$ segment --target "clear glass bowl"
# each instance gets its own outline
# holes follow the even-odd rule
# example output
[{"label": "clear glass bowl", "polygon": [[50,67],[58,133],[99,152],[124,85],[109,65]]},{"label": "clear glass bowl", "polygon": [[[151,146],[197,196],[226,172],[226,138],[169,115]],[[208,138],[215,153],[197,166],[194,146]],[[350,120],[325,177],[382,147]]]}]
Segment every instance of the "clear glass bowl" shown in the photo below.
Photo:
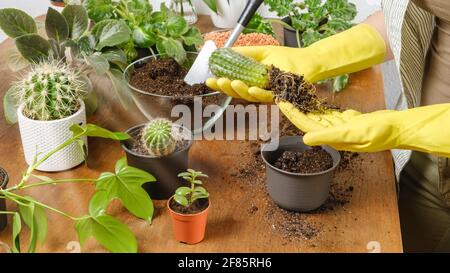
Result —
[{"label": "clear glass bowl", "polygon": [[[132,97],[135,103],[139,109],[147,119],[151,120],[155,118],[165,118],[177,122],[181,117],[172,117],[172,111],[175,106],[183,106],[179,109],[188,107],[190,111],[190,124],[181,124],[191,130],[195,135],[205,130],[210,129],[213,125],[220,117],[230,103],[232,98],[220,92],[215,92],[197,96],[170,96],[154,94],[150,93],[133,86],[130,82],[134,69],[140,67],[153,59],[160,58],[160,55],[153,55],[138,60],[132,63],[125,69],[124,76],[131,91]],[[188,52],[186,61],[181,65],[189,70],[199,53],[194,52]],[[209,105],[218,105],[217,110],[209,117],[203,117],[204,109]],[[194,122],[195,115],[199,116],[198,110],[200,109],[199,99],[201,99],[201,122]],[[196,106],[197,112],[194,112],[194,106]]]}]

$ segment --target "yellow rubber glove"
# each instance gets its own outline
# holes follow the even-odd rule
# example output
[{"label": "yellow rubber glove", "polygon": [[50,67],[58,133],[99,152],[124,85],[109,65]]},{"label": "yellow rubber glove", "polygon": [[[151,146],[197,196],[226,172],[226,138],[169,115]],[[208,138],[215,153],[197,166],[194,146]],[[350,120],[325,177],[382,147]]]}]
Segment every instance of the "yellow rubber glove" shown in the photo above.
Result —
[{"label": "yellow rubber glove", "polygon": [[[286,72],[290,72],[300,75],[304,75],[307,80],[313,83],[322,80],[341,75],[359,71],[380,63],[384,61],[386,53],[386,46],[384,41],[380,34],[371,26],[367,24],[360,24],[348,30],[319,41],[306,48],[296,48],[277,46],[234,47],[234,50],[246,56],[251,57],[260,62],[267,65],[273,65]],[[242,98],[252,102],[271,102],[274,98],[273,94],[269,91],[254,87],[249,87],[239,81],[231,81],[227,79],[216,79],[212,78],[207,80],[206,84],[211,88],[215,90],[221,91],[235,98]]]},{"label": "yellow rubber glove", "polygon": [[375,152],[393,149],[404,149],[436,154],[441,156],[450,157],[450,126],[446,126],[450,119],[450,104],[442,104],[416,108],[403,111],[395,111],[387,110],[364,114],[351,110],[341,113],[334,111],[320,115],[316,114],[305,115],[288,102],[279,102],[280,109],[293,124],[301,130],[308,133],[304,136],[304,141],[307,145],[314,146],[326,144],[331,146],[338,150],[358,152]]}]

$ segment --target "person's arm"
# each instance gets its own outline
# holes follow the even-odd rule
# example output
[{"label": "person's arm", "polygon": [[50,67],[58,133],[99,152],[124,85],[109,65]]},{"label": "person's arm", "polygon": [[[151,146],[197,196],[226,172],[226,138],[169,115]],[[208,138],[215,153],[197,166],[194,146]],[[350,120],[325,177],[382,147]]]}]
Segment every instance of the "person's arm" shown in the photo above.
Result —
[{"label": "person's arm", "polygon": [[388,36],[386,24],[385,25],[384,12],[382,11],[378,11],[366,19],[364,22],[372,26],[378,31],[385,42],[386,48],[386,61],[393,60],[394,56],[391,49]]}]

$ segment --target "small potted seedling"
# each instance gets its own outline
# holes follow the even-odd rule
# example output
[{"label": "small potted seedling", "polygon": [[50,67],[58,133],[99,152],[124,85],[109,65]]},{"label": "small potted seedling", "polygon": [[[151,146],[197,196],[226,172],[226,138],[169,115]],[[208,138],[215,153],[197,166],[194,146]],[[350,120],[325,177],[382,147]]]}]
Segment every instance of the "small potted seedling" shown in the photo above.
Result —
[{"label": "small potted seedling", "polygon": [[[32,165],[34,161],[69,139],[72,135],[68,128],[73,124],[86,125],[86,115],[85,106],[82,100],[85,94],[85,83],[81,79],[81,74],[63,62],[55,61],[43,61],[37,64],[32,65],[30,72],[12,86],[13,95],[19,103],[17,115],[25,159],[28,165]],[[37,168],[41,171],[62,171],[75,167],[84,161],[84,151],[79,143],[72,144],[51,157]],[[86,138],[80,140],[86,143]]]},{"label": "small potted seedling", "polygon": [[153,174],[158,182],[144,184],[143,187],[150,195],[152,199],[160,200],[169,198],[178,187],[185,185],[185,182],[179,177],[176,174],[187,169],[188,165],[188,154],[193,142],[193,135],[188,129],[172,122],[166,119],[159,118],[153,120],[146,124],[142,124],[129,129],[127,132],[132,138],[122,142],[122,147],[126,153],[129,165],[144,170]]},{"label": "small potted seedling", "polygon": [[204,238],[208,213],[210,205],[209,198],[209,194],[204,187],[201,186],[203,182],[198,178],[205,178],[209,176],[199,171],[188,169],[187,172],[183,172],[177,175],[190,183],[190,187],[185,186],[178,188],[172,198],[169,199],[167,204],[172,220],[173,228],[176,240],[183,243],[190,244],[195,244],[201,242]]},{"label": "small potted seedling", "polygon": [[325,203],[328,198],[334,171],[340,162],[341,158],[339,152],[328,146],[314,147],[310,147],[305,144],[301,137],[294,136],[292,137],[282,137],[276,150],[269,144],[264,145],[261,150],[262,158],[266,165],[267,183],[268,192],[272,199],[281,207],[288,210],[297,211],[310,211],[318,208]]},{"label": "small potted seedling", "polygon": [[[0,197],[0,231],[4,230],[7,224],[7,214],[1,213],[6,211],[6,200],[1,194]],[[0,166],[0,189],[6,189],[9,179],[7,172],[2,168]]]}]

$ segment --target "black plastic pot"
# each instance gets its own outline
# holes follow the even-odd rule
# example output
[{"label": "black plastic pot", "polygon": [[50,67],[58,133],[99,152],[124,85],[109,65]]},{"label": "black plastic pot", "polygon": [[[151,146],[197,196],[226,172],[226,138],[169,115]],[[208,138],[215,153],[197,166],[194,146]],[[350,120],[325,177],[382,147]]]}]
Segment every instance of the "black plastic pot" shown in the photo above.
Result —
[{"label": "black plastic pot", "polygon": [[[296,31],[283,27],[284,33],[284,45],[289,47],[293,47],[297,48],[298,47],[302,47],[301,39],[300,42],[300,46],[297,41]],[[288,17],[286,17],[281,20],[289,25],[291,25],[291,19]]]},{"label": "black plastic pot", "polygon": [[274,201],[282,208],[289,210],[302,212],[306,211],[310,211],[318,208],[325,203],[329,195],[330,186],[332,181],[332,175],[339,163],[341,159],[339,152],[325,145],[321,147],[332,156],[333,162],[333,167],[328,170],[319,173],[305,174],[292,173],[281,170],[273,166],[275,162],[281,155],[285,151],[304,151],[311,148],[304,144],[301,137],[296,136],[294,137],[281,137],[278,149],[274,151],[270,150],[268,145],[264,145],[261,150],[262,157],[266,165],[267,183],[269,194]]},{"label": "black plastic pot", "polygon": [[[164,200],[170,198],[174,194],[176,189],[181,186],[187,186],[187,183],[176,175],[185,171],[188,167],[188,156],[189,150],[193,143],[192,133],[187,129],[183,127],[183,131],[190,133],[189,144],[182,150],[177,151],[165,157],[154,157],[146,155],[141,155],[134,152],[130,149],[134,139],[131,139],[121,142],[122,147],[126,153],[127,159],[129,165],[146,171],[153,175],[157,181],[143,184],[143,187],[153,200]],[[138,135],[140,131],[146,124],[142,124],[131,128],[126,132],[132,137]],[[173,125],[176,126],[182,127],[178,125]]]},{"label": "black plastic pot", "polygon": [[[0,180],[0,187],[1,189],[5,189],[7,186],[9,179],[7,172],[2,168],[0,166],[0,178],[3,177],[5,178],[2,180]],[[3,231],[7,225],[7,215],[5,214],[0,214],[0,231]],[[0,211],[6,211],[6,201],[4,198],[0,198]]]}]

